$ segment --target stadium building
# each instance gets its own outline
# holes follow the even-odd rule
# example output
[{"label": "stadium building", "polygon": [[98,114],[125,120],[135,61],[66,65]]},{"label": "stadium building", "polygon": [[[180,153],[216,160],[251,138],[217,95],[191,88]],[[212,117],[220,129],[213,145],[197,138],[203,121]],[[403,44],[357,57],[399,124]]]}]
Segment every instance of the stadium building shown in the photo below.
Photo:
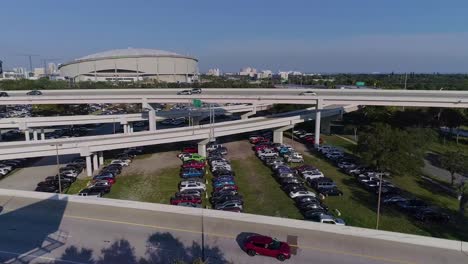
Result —
[{"label": "stadium building", "polygon": [[123,49],[111,50],[90,55],[77,59],[59,66],[60,74],[66,78],[76,82],[83,81],[110,81],[129,82],[155,80],[166,82],[185,82],[189,83],[198,78],[198,60],[195,58],[166,51],[150,49],[139,49],[129,48]]}]

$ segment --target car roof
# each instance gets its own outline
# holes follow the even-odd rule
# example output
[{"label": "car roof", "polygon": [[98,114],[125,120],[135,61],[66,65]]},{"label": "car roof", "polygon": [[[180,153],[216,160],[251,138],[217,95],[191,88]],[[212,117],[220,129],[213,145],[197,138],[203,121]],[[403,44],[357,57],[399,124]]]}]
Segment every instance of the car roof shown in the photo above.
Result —
[{"label": "car roof", "polygon": [[263,243],[268,244],[272,242],[274,240],[270,237],[258,235],[254,235],[254,236],[249,237],[249,240],[253,242],[259,243]]}]

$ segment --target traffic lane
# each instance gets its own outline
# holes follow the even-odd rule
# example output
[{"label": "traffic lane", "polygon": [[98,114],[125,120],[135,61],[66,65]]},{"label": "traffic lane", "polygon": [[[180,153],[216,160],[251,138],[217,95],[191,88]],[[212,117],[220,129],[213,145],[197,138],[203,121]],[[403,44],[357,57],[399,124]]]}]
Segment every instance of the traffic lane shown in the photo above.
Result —
[{"label": "traffic lane", "polygon": [[[356,258],[363,259],[367,261],[377,261],[401,263],[441,263],[445,261],[452,263],[461,263],[466,260],[466,256],[454,251],[403,244],[394,243],[376,239],[368,239],[321,232],[264,225],[260,226],[255,224],[230,220],[213,219],[199,215],[189,216],[134,209],[125,209],[114,207],[99,206],[84,204],[68,203],[63,216],[64,221],[76,220],[99,223],[103,225],[117,225],[147,228],[164,232],[176,232],[189,235],[199,235],[203,232],[206,236],[215,240],[226,239],[231,242],[236,240],[240,234],[250,232],[264,234],[286,240],[292,236],[297,236],[298,253],[308,255],[300,252],[321,252],[327,255],[339,256],[351,259]],[[32,199],[14,198],[4,207],[8,210],[21,207],[33,201]],[[31,211],[31,217],[34,217],[35,213]]]},{"label": "traffic lane", "polygon": [[[467,95],[454,92],[450,93],[446,91],[441,92],[437,91],[424,92],[404,91],[374,90],[361,90],[357,91],[353,90],[329,89],[330,90],[318,89],[303,89],[316,92],[317,95],[328,96],[365,96],[365,95],[390,97],[391,96],[399,97],[418,96],[438,97],[441,93],[444,97],[460,98]],[[181,88],[182,89],[175,89],[170,91],[154,89],[140,90],[132,90],[110,91],[105,89],[89,91],[78,91],[50,92],[46,90],[42,90],[44,96],[68,96],[72,94],[78,96],[107,95],[127,95],[132,96],[139,95],[177,95],[178,91],[185,90]],[[241,95],[245,94],[250,95],[299,95],[303,90],[290,89],[290,90],[267,89],[261,90],[250,90],[246,87],[245,89],[235,90],[225,89],[227,90],[217,90],[203,89],[202,95]],[[23,93],[11,93],[10,97],[26,96],[26,91]],[[198,94],[193,94],[195,99]],[[29,97],[37,97],[35,96],[27,96]]]}]

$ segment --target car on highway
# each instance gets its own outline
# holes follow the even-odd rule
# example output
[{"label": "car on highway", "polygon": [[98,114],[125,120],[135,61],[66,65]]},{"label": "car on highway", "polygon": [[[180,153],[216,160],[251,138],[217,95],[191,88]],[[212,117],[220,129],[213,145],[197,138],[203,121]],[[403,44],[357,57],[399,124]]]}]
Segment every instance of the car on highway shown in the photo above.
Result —
[{"label": "car on highway", "polygon": [[32,96],[42,95],[42,92],[38,90],[34,90],[27,92],[26,95],[34,95]]},{"label": "car on highway", "polygon": [[201,94],[202,93],[202,89],[200,88],[192,88],[191,90],[192,94]]},{"label": "car on highway", "polygon": [[0,91],[0,97],[9,97],[9,94],[6,92],[2,91],[1,93]]},{"label": "car on highway", "polygon": [[183,90],[178,92],[177,91],[177,95],[192,95],[192,90]]},{"label": "car on highway", "polygon": [[279,241],[270,237],[261,235],[252,235],[245,240],[242,245],[244,250],[249,256],[262,255],[276,258],[280,261],[284,261],[291,258],[291,252],[290,247],[288,243]]}]

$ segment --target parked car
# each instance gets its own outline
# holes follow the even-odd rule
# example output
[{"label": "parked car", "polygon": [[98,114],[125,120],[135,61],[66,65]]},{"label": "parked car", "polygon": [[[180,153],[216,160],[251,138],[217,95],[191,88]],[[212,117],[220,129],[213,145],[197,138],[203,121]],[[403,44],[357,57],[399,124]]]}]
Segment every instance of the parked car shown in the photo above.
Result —
[{"label": "parked car", "polygon": [[101,197],[103,196],[103,192],[100,191],[92,188],[86,188],[82,190],[78,193],[79,196],[96,197]]},{"label": "parked car", "polygon": [[180,192],[175,193],[175,197],[190,196],[192,196],[201,197],[202,193],[200,190],[197,190],[193,189],[191,190],[187,190]]},{"label": "parked car", "polygon": [[187,169],[183,169],[180,173],[180,177],[185,178],[200,178],[204,176],[205,175],[205,171],[203,169],[189,168],[185,168]]},{"label": "parked car", "polygon": [[302,163],[304,162],[304,158],[303,158],[302,154],[295,152],[292,153],[286,157],[286,161],[288,162],[297,163]]},{"label": "parked car", "polygon": [[293,199],[297,197],[307,196],[316,197],[316,194],[310,191],[304,191],[301,190],[297,191],[291,191],[289,194],[290,198],[294,198]]},{"label": "parked car", "polygon": [[115,164],[119,165],[123,167],[125,167],[129,166],[129,163],[122,160],[113,160],[112,159],[111,164]]},{"label": "parked car", "polygon": [[415,199],[411,199],[405,201],[397,202],[396,205],[398,208],[404,211],[412,212],[424,208],[428,207],[428,204],[421,200]]},{"label": "parked car", "polygon": [[414,214],[413,215],[417,220],[428,223],[447,223],[450,219],[450,218],[447,214],[443,213],[438,210],[431,208],[424,208],[420,210],[416,210]]},{"label": "parked car", "polygon": [[323,195],[326,196],[342,196],[343,194],[343,192],[342,191],[335,187],[333,188],[318,188],[317,191],[318,193]]},{"label": "parked car", "polygon": [[198,154],[194,154],[196,153],[192,154],[191,154],[187,156],[184,156],[181,158],[183,162],[191,161],[192,160],[201,162],[205,162],[206,158],[205,157]]},{"label": "parked car", "polygon": [[170,204],[173,205],[177,205],[181,203],[189,203],[200,204],[202,203],[202,199],[200,197],[194,196],[178,196],[180,197],[175,196],[177,197],[172,197],[170,200]]},{"label": "parked car", "polygon": [[225,208],[240,208],[238,209],[243,210],[243,208],[242,204],[235,201],[227,201],[225,202],[216,204],[214,209],[219,210]]},{"label": "parked car", "polygon": [[321,223],[331,224],[344,226],[345,224],[344,220],[340,219],[341,218],[336,218],[330,215],[322,213],[323,212],[317,212],[306,216],[305,219],[308,220]]},{"label": "parked car", "polygon": [[184,153],[198,153],[198,148],[196,147],[191,146],[187,146],[183,148],[182,151]]},{"label": "parked car", "polygon": [[45,185],[41,186],[37,186],[35,189],[35,191],[41,192],[54,193],[58,193],[58,187],[57,187],[53,185]]},{"label": "parked car", "polygon": [[202,208],[202,204],[197,203],[185,202],[181,202],[176,205],[178,206],[188,207],[197,208]]},{"label": "parked car", "polygon": [[258,235],[254,235],[247,238],[243,243],[243,249],[249,256],[262,255],[277,258],[278,260],[283,261],[291,258],[290,246],[286,242],[282,242],[267,236]]},{"label": "parked car", "polygon": [[193,181],[194,182],[182,182],[179,186],[179,191],[182,192],[188,190],[196,190],[205,191],[206,189],[206,185],[202,183]]},{"label": "parked car", "polygon": [[205,168],[206,165],[205,162],[201,162],[193,160],[183,163],[182,168],[190,168],[201,169]]}]

